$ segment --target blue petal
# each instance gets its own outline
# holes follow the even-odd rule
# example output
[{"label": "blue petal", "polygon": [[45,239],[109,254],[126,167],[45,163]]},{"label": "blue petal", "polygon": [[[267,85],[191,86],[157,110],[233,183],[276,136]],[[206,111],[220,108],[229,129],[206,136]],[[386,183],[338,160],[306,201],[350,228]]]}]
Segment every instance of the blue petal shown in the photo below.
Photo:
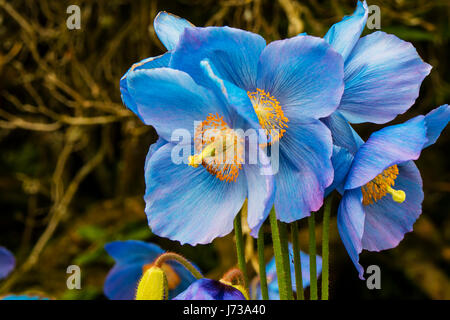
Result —
[{"label": "blue petal", "polygon": [[253,33],[237,29],[226,27],[208,27],[206,28],[187,28],[181,37],[177,47],[174,50],[170,66],[176,69],[182,70],[188,73],[200,84],[204,84],[204,74],[201,69],[200,62],[205,59],[209,59],[213,63],[221,78],[247,91],[254,88],[256,84],[257,65],[260,54],[267,43],[262,37]]},{"label": "blue petal", "polygon": [[147,263],[151,263],[160,255],[165,252],[157,245],[152,243],[148,243],[143,241],[133,240],[129,240],[125,241],[114,241],[106,244],[105,249],[111,257],[113,257],[117,263],[133,263],[138,262],[142,264],[142,266]]},{"label": "blue petal", "polygon": [[171,155],[173,144],[166,144],[157,151],[148,161],[145,174],[146,182],[146,193],[144,197],[146,204],[146,211],[151,229],[157,235],[193,245],[210,243],[214,238],[226,235],[233,229],[233,222],[234,218],[241,208],[247,193],[247,187],[245,179],[245,175],[242,171],[235,182],[228,183],[220,180],[206,171],[203,166],[194,168],[184,163],[177,165],[172,162]]},{"label": "blue petal", "polygon": [[111,300],[134,300],[136,293],[137,285],[142,275],[144,263],[138,262],[136,263],[116,264],[109,272],[106,278],[103,289],[106,296]]},{"label": "blue petal", "polygon": [[248,126],[254,129],[260,129],[261,127],[258,119],[246,91],[236,86],[228,81],[222,79],[218,76],[218,72],[214,65],[207,59],[201,61],[201,67],[205,74],[205,82],[210,81],[207,87],[215,91],[218,98],[222,100],[224,104],[228,107],[228,111],[233,115],[229,116],[233,119],[232,127],[245,130]]},{"label": "blue petal", "polygon": [[169,50],[174,49],[178,43],[179,39],[185,28],[190,27],[194,27],[194,25],[188,21],[175,15],[163,11],[158,13],[158,14],[154,20],[154,29],[158,37],[165,47]]},{"label": "blue petal", "polygon": [[[266,274],[268,282],[269,300],[280,300],[278,282],[276,270],[275,258],[272,258],[270,262],[266,266]],[[309,287],[310,283],[310,266],[309,255],[301,251],[300,252],[300,256],[302,275],[302,280],[303,288]],[[289,243],[289,255],[292,285],[292,288],[294,292],[296,291],[295,274],[292,245],[293,244]],[[316,256],[316,264],[317,276],[320,276],[322,269],[322,259],[320,256]],[[260,290],[260,286],[258,284],[257,291],[258,289],[257,296],[260,301],[262,298]]]},{"label": "blue petal", "polygon": [[0,246],[0,279],[6,278],[6,277],[11,273],[15,266],[15,260],[14,256],[10,251],[5,248]]},{"label": "blue petal", "polygon": [[424,116],[418,116],[402,124],[390,126],[384,128],[372,134],[366,143],[363,144],[355,156],[354,161],[348,175],[345,185],[345,189],[353,189],[364,185],[373,179],[385,169],[395,164],[411,160],[417,160],[426,141],[427,143],[425,120]]},{"label": "blue petal", "polygon": [[443,130],[447,125],[450,120],[450,108],[447,104],[435,109],[430,112],[425,116],[425,120],[427,128],[427,137],[428,141],[425,145],[424,148],[429,146],[435,143],[438,138]]},{"label": "blue petal", "polygon": [[346,190],[341,201],[339,206],[337,220],[338,230],[342,241],[359,274],[360,279],[364,279],[364,270],[359,263],[359,255],[362,250],[362,240],[364,229],[365,214],[363,209],[362,200],[362,193],[360,188],[350,190]]},{"label": "blue petal", "polygon": [[121,97],[124,104],[128,108],[138,116],[142,120],[143,120],[141,116],[138,111],[137,105],[131,96],[128,90],[127,78],[130,72],[135,70],[146,69],[150,69],[163,67],[167,67],[169,63],[171,54],[166,52],[165,54],[155,57],[147,58],[139,62],[132,65],[132,66],[124,75],[120,80],[120,85]]},{"label": "blue petal", "polygon": [[279,172],[275,175],[276,185],[275,207],[278,219],[284,222],[291,222],[310,215],[310,211],[317,211],[322,205],[325,188],[329,186],[333,180],[333,170],[331,161],[332,151],[332,141],[330,132],[324,124],[318,120],[306,118],[302,120],[298,119],[294,122],[290,124],[289,131],[280,139]]},{"label": "blue petal", "polygon": [[182,293],[177,296],[172,300],[246,300],[242,293],[238,290],[231,286],[221,283],[220,281],[203,278],[198,280],[191,285]]},{"label": "blue petal", "polygon": [[[192,274],[192,273],[179,263],[174,261],[169,261],[168,264],[170,265],[180,278],[180,283],[173,289],[169,291],[169,299],[176,296],[187,289],[191,284],[197,280]],[[193,263],[190,261],[191,265],[192,265],[200,272],[199,268]]]},{"label": "blue petal", "polygon": [[398,166],[399,170],[399,174],[396,179],[394,188],[398,190],[403,190],[406,194],[406,200],[402,203],[397,203],[393,201],[391,197],[387,195],[377,202],[364,207],[366,215],[363,238],[362,239],[363,248],[372,251],[378,251],[396,247],[403,238],[406,233],[413,230],[413,225],[421,213],[421,206],[424,196],[422,189],[422,180],[418,169],[412,161],[408,161]]},{"label": "blue petal", "polygon": [[107,297],[112,300],[133,300],[135,296],[137,284],[142,275],[143,267],[147,264],[153,263],[155,259],[164,252],[160,247],[155,244],[147,243],[142,241],[132,240],[126,241],[117,241],[111,242],[105,245],[105,250],[116,260],[116,264],[109,272],[104,284],[104,292]]},{"label": "blue petal", "polygon": [[185,129],[190,131],[192,137],[194,130],[194,121],[204,121],[209,113],[218,113],[223,116],[225,121],[229,124],[229,119],[227,111],[223,105],[217,99],[212,92],[196,84],[189,75],[181,71],[168,68],[159,68],[150,70],[140,70],[130,73],[128,77],[128,85],[129,91],[138,107],[138,111],[145,123],[154,126],[159,136],[167,141],[171,140],[172,132],[177,129]]},{"label": "blue petal", "polygon": [[333,154],[331,159],[334,171],[334,178],[332,184],[326,188],[324,198],[326,198],[330,193],[336,189],[341,193],[343,193],[343,184],[353,161],[354,157],[347,149],[336,146],[333,146]]},{"label": "blue petal", "polygon": [[332,135],[334,145],[347,149],[353,156],[364,142],[351,126],[347,120],[337,111],[331,115],[327,118],[321,119],[327,126],[330,130]]},{"label": "blue petal", "polygon": [[50,300],[49,298],[45,297],[38,296],[22,295],[10,295],[2,297],[1,296],[0,300]]},{"label": "blue petal", "polygon": [[277,99],[284,113],[289,120],[289,126],[295,118],[303,117],[320,118],[330,115],[338,106],[341,98],[344,86],[343,81],[343,58],[331,48],[323,39],[309,36],[298,36],[289,39],[272,42],[264,49],[259,59],[257,83],[257,88],[262,89]]},{"label": "blue petal", "polygon": [[266,219],[273,205],[275,194],[275,187],[274,178],[270,164],[264,152],[261,151],[261,157],[265,157],[263,161],[259,161],[258,164],[248,164],[244,165],[244,171],[247,179],[248,191],[247,198],[248,196],[248,225],[251,230],[250,234],[254,237],[257,238],[260,227]]},{"label": "blue petal", "polygon": [[356,11],[350,16],[345,16],[340,22],[333,25],[324,37],[325,40],[332,45],[335,50],[340,53],[345,61],[352,51],[360,36],[366,24],[368,13],[368,9],[366,1],[362,2],[358,1]]},{"label": "blue petal", "polygon": [[359,40],[345,64],[345,88],[340,105],[338,109],[347,120],[352,123],[370,122],[375,123],[385,123],[393,119],[398,115],[408,110],[414,103],[419,94],[420,87],[423,80],[430,72],[431,66],[423,62],[413,45],[394,36],[378,31],[364,37]]}]

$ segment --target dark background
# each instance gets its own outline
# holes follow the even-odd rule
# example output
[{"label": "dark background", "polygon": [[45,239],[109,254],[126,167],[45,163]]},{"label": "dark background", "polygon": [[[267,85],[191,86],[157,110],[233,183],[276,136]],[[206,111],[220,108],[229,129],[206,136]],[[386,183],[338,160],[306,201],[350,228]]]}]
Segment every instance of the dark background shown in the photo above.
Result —
[{"label": "dark background", "polygon": [[[147,226],[142,197],[144,190],[143,164],[149,146],[157,137],[153,128],[145,126],[121,104],[119,80],[132,63],[144,58],[161,54],[166,51],[154,33],[152,22],[158,11],[164,10],[186,18],[196,25],[228,25],[259,33],[270,41],[304,32],[322,37],[331,25],[354,11],[356,1],[281,0],[277,1],[255,0],[156,1],[132,0],[74,1],[40,0],[0,0],[0,244],[14,252],[18,261],[17,271],[0,285],[0,295],[10,292],[39,292],[58,299],[104,299],[102,292],[103,281],[113,263],[102,248],[105,243],[119,239],[139,239],[156,242],[166,249],[180,252],[197,263],[208,276],[217,278],[236,262],[232,235],[216,240],[210,245],[180,247],[178,243],[153,236]],[[450,133],[447,129],[434,146],[424,151],[417,164],[423,176],[425,197],[422,216],[397,248],[381,253],[362,253],[362,265],[378,264],[382,273],[382,290],[368,290],[364,282],[360,280],[338,236],[334,211],[332,216],[330,290],[331,299],[450,299],[450,199],[450,166],[446,152],[450,145]],[[370,1],[381,8],[381,29],[413,43],[424,60],[434,67],[423,83],[420,96],[408,113],[397,118],[393,123],[403,121],[450,101],[449,48],[449,22],[450,4],[447,0]],[[82,290],[66,290],[66,267],[72,264],[80,265],[82,272]],[[68,30],[66,26],[66,8],[71,4],[79,4],[82,16],[80,30]],[[354,127],[364,138],[382,126],[364,124]],[[253,264],[255,257],[252,239],[248,239],[249,271],[254,274]],[[307,227],[301,221],[301,247],[307,252]],[[317,215],[317,238],[321,236],[321,211]],[[271,246],[267,245],[267,259],[271,257]]]}]

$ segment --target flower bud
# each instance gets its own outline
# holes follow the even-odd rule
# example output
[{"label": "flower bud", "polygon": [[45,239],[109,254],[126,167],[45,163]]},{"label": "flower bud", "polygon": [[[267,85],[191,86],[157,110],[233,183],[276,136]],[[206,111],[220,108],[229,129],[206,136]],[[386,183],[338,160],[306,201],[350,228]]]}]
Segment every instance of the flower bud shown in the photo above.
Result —
[{"label": "flower bud", "polygon": [[161,268],[153,266],[146,270],[139,282],[136,294],[136,300],[168,300],[168,285],[167,278],[164,272]]}]

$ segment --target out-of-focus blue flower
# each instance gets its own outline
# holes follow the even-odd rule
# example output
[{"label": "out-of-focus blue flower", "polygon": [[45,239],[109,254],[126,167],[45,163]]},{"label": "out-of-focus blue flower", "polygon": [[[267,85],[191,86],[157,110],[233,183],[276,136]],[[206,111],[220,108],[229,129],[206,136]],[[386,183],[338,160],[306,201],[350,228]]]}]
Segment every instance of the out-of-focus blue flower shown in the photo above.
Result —
[{"label": "out-of-focus blue flower", "polygon": [[1,297],[0,300],[51,300],[48,298],[35,295],[6,295],[8,296]]},{"label": "out-of-focus blue flower", "polygon": [[246,300],[244,294],[239,290],[233,286],[224,283],[220,281],[209,279],[204,278],[197,280],[193,283],[183,292],[177,296],[172,300]]},{"label": "out-of-focus blue flower", "polygon": [[[272,258],[270,262],[266,266],[266,274],[268,286],[269,300],[280,300],[278,282],[276,270],[275,258]],[[302,280],[303,288],[309,287],[310,283],[310,256],[304,252],[300,251],[300,255],[302,275]],[[292,290],[296,291],[294,261],[292,245],[289,242],[289,257],[291,274],[292,286]],[[319,277],[321,273],[322,269],[322,258],[317,255],[316,258],[316,263],[317,277]],[[261,301],[262,297],[259,280],[256,285],[256,298]]]},{"label": "out-of-focus blue flower", "polygon": [[421,213],[421,206],[424,196],[422,189],[422,181],[419,171],[413,161],[418,159],[422,149],[434,143],[450,120],[450,109],[449,105],[444,105],[423,116],[418,116],[402,124],[386,127],[372,134],[364,144],[359,136],[355,144],[359,146],[355,153],[351,154],[352,159],[350,168],[341,188],[337,189],[344,193],[338,211],[338,227],[341,238],[349,254],[359,273],[359,277],[363,279],[364,270],[359,263],[359,255],[363,249],[371,251],[378,251],[396,247],[403,238],[405,233],[412,231],[413,225]]},{"label": "out-of-focus blue flower", "polygon": [[369,122],[374,123],[385,123],[408,110],[414,103],[419,94],[420,87],[423,80],[430,72],[431,67],[421,59],[413,45],[398,38],[396,36],[377,31],[360,38],[368,17],[368,9],[366,1],[358,1],[356,9],[352,16],[347,16],[340,22],[332,26],[324,38],[335,50],[341,54],[345,62],[344,71],[345,89],[337,112],[351,123]]},{"label": "out-of-focus blue flower", "polygon": [[10,251],[5,248],[1,246],[0,247],[0,280],[7,277],[13,270],[15,266],[15,260],[14,256]]},{"label": "out-of-focus blue flower", "polygon": [[[134,240],[116,241],[106,244],[105,248],[109,255],[113,257],[116,263],[108,274],[104,284],[104,293],[109,299],[116,300],[133,300],[135,297],[137,285],[144,271],[149,268],[158,256],[165,252],[155,244]],[[162,266],[168,280],[169,292],[169,297],[174,297],[188,287],[196,279],[191,273],[178,263],[173,261],[169,261]]]},{"label": "out-of-focus blue flower", "polygon": [[343,90],[343,58],[331,48],[323,39],[302,35],[268,44],[261,36],[242,30],[226,27],[214,27],[200,28],[185,28],[172,54],[169,67],[187,72],[198,84],[207,85],[208,81],[201,69],[202,61],[208,61],[218,76],[239,89],[234,91],[238,96],[251,101],[251,105],[247,112],[253,116],[268,136],[269,144],[280,143],[279,169],[275,176],[276,183],[275,208],[280,221],[291,222],[309,215],[311,211],[316,211],[322,206],[324,189],[333,181],[333,171],[331,163],[332,145],[330,131],[317,119],[329,116],[338,106]]}]

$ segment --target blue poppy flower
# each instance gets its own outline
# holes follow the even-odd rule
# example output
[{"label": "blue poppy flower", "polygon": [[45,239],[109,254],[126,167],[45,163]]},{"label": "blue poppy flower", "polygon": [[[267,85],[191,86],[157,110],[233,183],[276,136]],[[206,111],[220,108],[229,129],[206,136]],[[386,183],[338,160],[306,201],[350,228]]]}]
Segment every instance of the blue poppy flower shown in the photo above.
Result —
[{"label": "blue poppy flower", "polygon": [[[165,252],[155,244],[134,240],[116,241],[106,244],[105,248],[109,255],[113,257],[116,262],[114,266],[109,272],[104,284],[104,292],[107,297],[112,300],[133,300],[135,297],[137,285],[143,273],[143,271],[150,267],[157,257]],[[171,261],[161,266],[167,277],[169,289],[169,297],[174,297],[188,287],[191,283],[195,281],[195,277],[181,265],[176,262]]]},{"label": "blue poppy flower", "polygon": [[360,138],[355,143],[360,146],[352,156],[351,166],[346,176],[341,189],[343,196],[339,206],[337,219],[340,236],[349,254],[359,273],[359,277],[363,279],[364,270],[359,263],[359,255],[363,249],[371,251],[378,251],[396,247],[403,238],[406,233],[412,231],[413,225],[421,213],[421,206],[424,196],[422,188],[422,181],[419,171],[413,161],[418,159],[422,149],[434,143],[450,120],[450,109],[449,105],[444,105],[423,116],[418,116],[402,124],[386,127],[372,134],[364,144]]},{"label": "blue poppy flower", "polygon": [[344,75],[345,89],[337,112],[351,123],[357,123],[368,122],[381,124],[389,121],[408,110],[414,103],[419,94],[420,87],[423,80],[430,72],[432,67],[423,61],[412,44],[404,41],[393,35],[378,31],[360,38],[367,21],[368,9],[366,1],[358,1],[356,9],[352,16],[347,16],[340,22],[332,26],[324,38],[335,50],[341,54],[344,60]]},{"label": "blue poppy flower", "polygon": [[332,146],[330,132],[318,119],[329,115],[334,112],[338,105],[343,91],[343,59],[322,39],[303,35],[280,41],[275,41],[267,45],[263,38],[250,32],[227,27],[215,27],[199,28],[185,28],[177,45],[173,50],[169,67],[187,72],[199,85],[207,85],[208,81],[201,67],[202,61],[208,60],[218,76],[225,81],[238,87],[239,96],[249,99],[251,105],[246,114],[252,113],[251,119],[255,119],[266,132],[270,145],[279,141],[279,169],[275,175],[276,186],[275,207],[279,221],[291,222],[309,215],[311,211],[316,211],[322,206],[324,190],[333,181],[333,171],[331,163]]},{"label": "blue poppy flower", "polygon": [[177,296],[172,300],[246,300],[244,294],[240,290],[233,286],[224,283],[220,281],[209,279],[204,278],[197,280],[193,283],[183,292]]},{"label": "blue poppy flower", "polygon": [[[266,266],[266,274],[268,286],[268,292],[270,300],[280,300],[278,282],[276,270],[275,258],[272,258],[270,262]],[[302,275],[302,280],[303,288],[309,287],[310,283],[310,259],[309,255],[301,251],[300,252],[301,265]],[[295,293],[296,290],[295,273],[294,264],[293,251],[291,243],[289,243],[289,256],[291,275],[292,284],[292,288]],[[316,263],[317,277],[319,277],[321,273],[322,269],[322,259],[320,256],[316,256]],[[259,281],[256,285],[256,296],[258,300],[262,300],[262,296]]]},{"label": "blue poppy flower", "polygon": [[[190,75],[182,71],[165,67],[156,67],[152,69],[133,69],[126,74],[127,91],[136,107],[136,113],[145,123],[154,127],[159,135],[160,139],[155,147],[150,148],[145,165],[146,193],[144,197],[149,224],[154,234],[194,245],[208,243],[217,237],[227,235],[233,228],[233,220],[241,208],[246,198],[248,198],[248,222],[253,234],[257,234],[259,228],[269,213],[274,197],[274,184],[270,166],[265,153],[256,151],[255,159],[267,159],[252,165],[248,160],[249,153],[244,151],[247,137],[243,136],[245,129],[258,127],[256,114],[247,112],[252,108],[246,92],[218,77],[209,62],[205,60],[199,64],[204,75],[205,86],[197,84]],[[181,130],[190,136],[178,143],[171,142],[175,133]],[[234,157],[227,159],[230,150]],[[180,160],[174,161],[174,154]]]},{"label": "blue poppy flower", "polygon": [[13,270],[15,266],[15,260],[14,256],[10,251],[5,248],[1,246],[0,247],[0,280],[7,277]]}]

